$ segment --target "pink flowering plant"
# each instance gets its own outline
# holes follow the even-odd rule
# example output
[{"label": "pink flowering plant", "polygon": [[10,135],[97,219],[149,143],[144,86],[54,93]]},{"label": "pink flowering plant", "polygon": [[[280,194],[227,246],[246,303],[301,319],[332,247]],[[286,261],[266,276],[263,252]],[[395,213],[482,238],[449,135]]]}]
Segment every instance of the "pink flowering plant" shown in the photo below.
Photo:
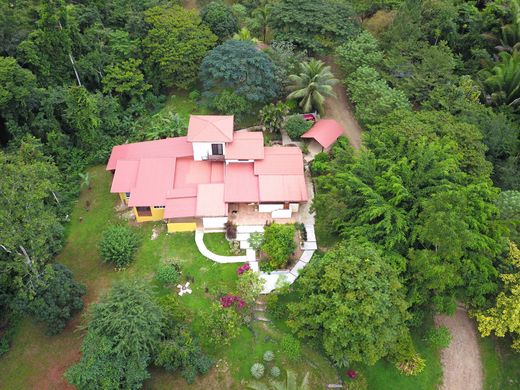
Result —
[{"label": "pink flowering plant", "polygon": [[347,376],[352,379],[355,379],[357,376],[357,372],[354,370],[351,369],[347,371]]},{"label": "pink flowering plant", "polygon": [[245,264],[237,268],[237,274],[240,275],[241,275],[246,272],[250,270],[251,269],[249,263],[245,263]]},{"label": "pink flowering plant", "polygon": [[246,305],[245,301],[238,296],[228,294],[220,298],[220,302],[223,308],[228,308],[232,306],[236,306],[236,309],[241,309]]}]

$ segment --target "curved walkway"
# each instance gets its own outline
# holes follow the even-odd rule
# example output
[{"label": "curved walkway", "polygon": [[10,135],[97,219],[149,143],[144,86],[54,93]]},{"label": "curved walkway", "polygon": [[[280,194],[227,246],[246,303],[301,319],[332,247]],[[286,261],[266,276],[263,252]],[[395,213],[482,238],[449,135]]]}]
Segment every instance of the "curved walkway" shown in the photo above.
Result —
[{"label": "curved walkway", "polygon": [[248,262],[248,256],[226,256],[218,255],[210,251],[206,246],[203,240],[204,234],[202,230],[197,229],[195,233],[195,240],[197,247],[201,254],[209,259],[218,263],[233,263]]},{"label": "curved walkway", "polygon": [[435,316],[435,324],[438,326],[446,326],[450,331],[452,338],[450,345],[441,352],[441,361],[443,369],[443,382],[439,390],[482,390],[483,386],[483,372],[479,346],[477,340],[477,335],[473,321],[469,318],[465,308],[459,306],[453,316],[439,315]]}]

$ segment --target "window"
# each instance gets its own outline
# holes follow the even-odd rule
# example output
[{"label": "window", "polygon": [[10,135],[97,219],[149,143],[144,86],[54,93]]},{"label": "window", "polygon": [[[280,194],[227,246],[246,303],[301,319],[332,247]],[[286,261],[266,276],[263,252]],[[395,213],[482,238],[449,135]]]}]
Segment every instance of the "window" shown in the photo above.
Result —
[{"label": "window", "polygon": [[144,216],[152,216],[152,213],[150,207],[136,207],[137,215],[141,217]]},{"label": "window", "polygon": [[131,194],[130,192],[126,192],[125,195],[126,198],[129,199]]},{"label": "window", "polygon": [[155,209],[164,209],[165,208],[164,204],[163,206],[154,206]]},{"label": "window", "polygon": [[212,144],[212,155],[223,155],[223,145],[221,144]]}]

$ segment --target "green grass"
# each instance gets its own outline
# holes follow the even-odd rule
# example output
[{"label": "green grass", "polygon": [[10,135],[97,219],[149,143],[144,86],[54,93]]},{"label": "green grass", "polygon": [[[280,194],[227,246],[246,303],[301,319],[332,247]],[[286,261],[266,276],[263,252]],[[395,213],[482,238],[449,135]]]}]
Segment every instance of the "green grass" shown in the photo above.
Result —
[{"label": "green grass", "polygon": [[511,390],[520,388],[520,354],[512,350],[510,346],[511,340],[492,336],[490,337],[479,337],[480,350],[483,364],[485,381],[484,390]]},{"label": "green grass", "polygon": [[[218,255],[227,256],[237,256],[237,254],[232,253],[230,249],[229,242],[225,237],[225,233],[205,233],[204,236],[204,242],[207,248],[214,253]],[[239,255],[243,255],[244,251],[242,249]]]},{"label": "green grass", "polygon": [[[277,350],[278,341],[286,331],[274,325],[266,327],[256,321],[251,330],[244,326],[239,336],[227,347],[211,347],[200,335],[211,303],[221,294],[234,292],[237,276],[236,272],[237,264],[218,264],[208,260],[197,251],[193,233],[166,234],[163,223],[134,224],[121,219],[115,208],[119,198],[109,192],[112,176],[100,166],[89,170],[94,176],[92,191],[83,191],[71,215],[71,220],[67,228],[67,243],[57,260],[71,268],[76,278],[87,285],[88,292],[85,300],[87,304],[96,301],[115,281],[126,278],[140,278],[150,282],[158,296],[177,293],[176,287],[167,288],[155,280],[154,274],[161,261],[174,259],[181,265],[183,282],[189,277],[194,279],[191,286],[194,293],[178,298],[186,313],[186,320],[192,323],[192,327],[209,353],[219,362],[219,366],[190,387],[179,375],[152,368],[152,376],[145,384],[145,388],[158,389],[188,389],[209,388],[244,389],[243,381],[251,380],[249,369],[254,362],[260,361],[265,350],[274,350],[277,355],[275,364],[282,368],[292,368],[302,377],[306,371],[310,371],[315,389],[327,383],[335,383],[336,377],[335,371],[323,356],[309,348],[305,350],[305,360],[296,364],[287,361]],[[43,327],[26,318],[22,319],[15,333],[11,350],[0,359],[0,374],[2,388],[11,389],[39,388],[64,388],[68,385],[61,375],[80,357],[79,350],[85,331],[77,331],[77,326],[82,323],[81,315],[77,315],[60,335],[52,337],[45,336]],[[129,223],[142,240],[134,261],[126,270],[117,272],[110,266],[102,262],[99,256],[97,244],[104,230],[109,223]],[[208,237],[214,247],[224,248],[223,235],[213,234]],[[163,229],[155,241],[150,239],[154,228]],[[91,203],[90,212],[85,207],[87,201]],[[222,370],[223,361],[229,370]]]},{"label": "green grass", "polygon": [[190,114],[197,114],[201,115],[214,114],[209,108],[204,105],[200,104],[189,99],[186,92],[182,91],[174,91],[172,95],[168,97],[165,106],[161,111],[171,111],[177,113],[183,119],[187,121],[189,118]]}]

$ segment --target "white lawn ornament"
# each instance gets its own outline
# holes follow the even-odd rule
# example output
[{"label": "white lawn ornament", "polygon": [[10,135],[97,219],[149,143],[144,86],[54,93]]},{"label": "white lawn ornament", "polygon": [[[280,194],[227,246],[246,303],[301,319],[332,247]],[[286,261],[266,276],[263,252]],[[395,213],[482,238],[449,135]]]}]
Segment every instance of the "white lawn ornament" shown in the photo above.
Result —
[{"label": "white lawn ornament", "polygon": [[190,282],[185,282],[187,283],[183,286],[179,284],[177,287],[180,290],[178,294],[179,296],[183,296],[185,294],[191,294],[192,292],[192,290],[188,287],[190,286]]}]

